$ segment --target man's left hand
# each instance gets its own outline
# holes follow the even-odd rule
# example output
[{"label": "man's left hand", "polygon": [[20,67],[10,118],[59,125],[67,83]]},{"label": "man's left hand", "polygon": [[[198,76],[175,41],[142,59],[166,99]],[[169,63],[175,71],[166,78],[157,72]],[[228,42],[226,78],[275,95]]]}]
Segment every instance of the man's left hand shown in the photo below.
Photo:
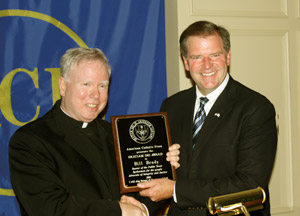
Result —
[{"label": "man's left hand", "polygon": [[169,151],[168,153],[167,151],[166,160],[170,162],[173,167],[174,165],[175,169],[176,169],[180,167],[179,158],[180,160],[179,154],[180,156],[180,144],[175,143],[177,144],[173,144],[169,147]]}]

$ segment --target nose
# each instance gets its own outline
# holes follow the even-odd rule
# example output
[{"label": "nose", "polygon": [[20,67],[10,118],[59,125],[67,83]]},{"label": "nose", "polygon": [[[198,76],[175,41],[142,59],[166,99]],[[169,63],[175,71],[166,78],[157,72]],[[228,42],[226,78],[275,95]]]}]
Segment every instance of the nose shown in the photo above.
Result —
[{"label": "nose", "polygon": [[209,57],[205,57],[203,61],[203,62],[205,69],[207,69],[211,68],[211,59]]},{"label": "nose", "polygon": [[98,88],[96,87],[92,89],[90,93],[90,97],[93,98],[94,98],[98,99],[100,96],[100,92]]}]

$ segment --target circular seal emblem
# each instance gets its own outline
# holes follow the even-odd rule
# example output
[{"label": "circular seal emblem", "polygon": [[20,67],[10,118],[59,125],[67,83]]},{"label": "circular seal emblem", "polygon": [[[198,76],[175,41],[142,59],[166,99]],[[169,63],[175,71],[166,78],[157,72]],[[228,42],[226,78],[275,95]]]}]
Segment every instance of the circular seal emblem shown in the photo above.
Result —
[{"label": "circular seal emblem", "polygon": [[154,138],[155,132],[154,126],[148,121],[144,119],[138,119],[132,123],[129,129],[129,132],[132,139],[133,140],[137,143],[141,144],[145,144],[148,143]]}]

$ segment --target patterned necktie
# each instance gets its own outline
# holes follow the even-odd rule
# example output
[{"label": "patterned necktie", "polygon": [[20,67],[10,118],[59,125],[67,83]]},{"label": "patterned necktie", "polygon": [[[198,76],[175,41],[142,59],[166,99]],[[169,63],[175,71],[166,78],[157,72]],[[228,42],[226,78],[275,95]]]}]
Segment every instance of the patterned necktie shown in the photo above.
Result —
[{"label": "patterned necktie", "polygon": [[193,136],[192,140],[193,144],[193,148],[194,150],[195,143],[198,136],[198,134],[201,128],[206,117],[205,111],[204,108],[205,105],[208,101],[209,100],[205,97],[201,97],[200,100],[200,105],[197,111],[194,122],[193,127]]}]

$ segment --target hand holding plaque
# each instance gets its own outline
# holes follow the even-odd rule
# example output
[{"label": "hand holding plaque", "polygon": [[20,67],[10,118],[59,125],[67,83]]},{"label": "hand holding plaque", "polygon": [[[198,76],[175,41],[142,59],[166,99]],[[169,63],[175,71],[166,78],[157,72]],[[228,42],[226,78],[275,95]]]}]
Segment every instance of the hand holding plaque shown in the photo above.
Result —
[{"label": "hand holding plaque", "polygon": [[121,116],[112,116],[111,118],[116,156],[121,193],[134,192],[141,190],[137,186],[138,183],[158,178],[162,178],[175,179],[176,177],[175,169],[171,165],[166,159],[166,154],[171,143],[168,121],[166,113],[154,113],[150,114],[127,115]]}]

